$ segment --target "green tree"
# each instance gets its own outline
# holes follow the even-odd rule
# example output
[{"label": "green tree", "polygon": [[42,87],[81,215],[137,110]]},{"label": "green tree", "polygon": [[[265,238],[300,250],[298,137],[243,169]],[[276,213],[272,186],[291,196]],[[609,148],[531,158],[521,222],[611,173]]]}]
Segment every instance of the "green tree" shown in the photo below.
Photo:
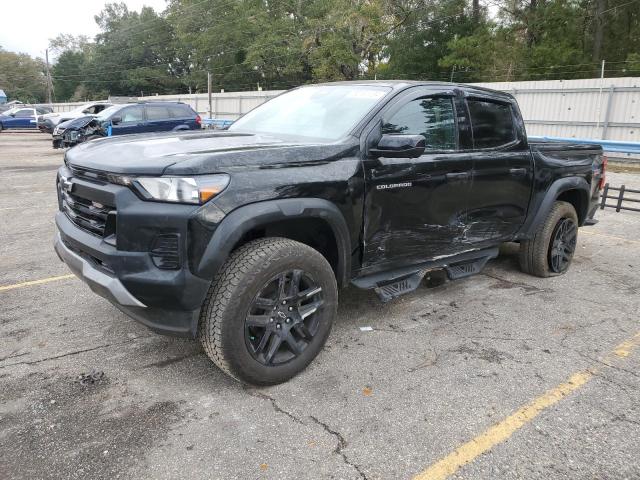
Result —
[{"label": "green tree", "polygon": [[24,102],[29,102],[38,103],[45,101],[45,91],[46,85],[44,71],[44,62],[40,59],[35,59],[26,54],[19,54],[6,51],[0,45],[0,87],[4,90],[7,95],[9,100],[20,100]]}]

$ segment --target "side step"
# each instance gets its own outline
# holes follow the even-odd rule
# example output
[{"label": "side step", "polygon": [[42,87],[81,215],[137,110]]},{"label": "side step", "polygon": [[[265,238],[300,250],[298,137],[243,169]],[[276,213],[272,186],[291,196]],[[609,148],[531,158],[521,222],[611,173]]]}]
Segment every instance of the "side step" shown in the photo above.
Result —
[{"label": "side step", "polygon": [[470,276],[480,272],[489,260],[498,256],[499,248],[492,248],[468,252],[441,259],[424,262],[420,264],[395,270],[381,272],[357,278],[351,281],[356,287],[364,289],[374,289],[383,304],[399,296],[414,290],[419,286],[426,274],[431,271],[444,269],[449,279],[454,280]]},{"label": "side step", "polygon": [[382,302],[385,303],[403,294],[408,293],[418,288],[427,271],[428,270],[422,270],[400,280],[377,287],[373,288]]},{"label": "side step", "polygon": [[455,280],[467,277],[481,272],[484,267],[489,260],[494,257],[485,256],[472,261],[458,263],[444,267],[450,280]]}]

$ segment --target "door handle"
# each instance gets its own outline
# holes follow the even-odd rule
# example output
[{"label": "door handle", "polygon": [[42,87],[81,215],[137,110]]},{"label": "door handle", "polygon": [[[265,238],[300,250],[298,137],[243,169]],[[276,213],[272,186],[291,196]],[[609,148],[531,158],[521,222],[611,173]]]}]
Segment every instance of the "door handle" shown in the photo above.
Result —
[{"label": "door handle", "polygon": [[510,168],[509,170],[509,174],[515,176],[522,176],[526,175],[527,171],[527,169],[525,168]]},{"label": "door handle", "polygon": [[467,178],[471,175],[470,174],[469,172],[455,172],[451,173],[447,173],[445,176],[447,180],[462,180]]}]

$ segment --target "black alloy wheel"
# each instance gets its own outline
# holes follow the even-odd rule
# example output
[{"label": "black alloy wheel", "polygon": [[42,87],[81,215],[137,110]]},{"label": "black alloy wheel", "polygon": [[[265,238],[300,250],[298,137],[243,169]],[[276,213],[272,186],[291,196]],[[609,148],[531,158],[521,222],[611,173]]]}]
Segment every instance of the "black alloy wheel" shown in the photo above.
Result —
[{"label": "black alloy wheel", "polygon": [[302,354],[318,332],[320,319],[320,312],[324,303],[322,290],[309,274],[299,269],[293,269],[282,273],[271,279],[263,286],[250,305],[245,321],[245,342],[251,356],[264,366],[277,366],[288,362]]},{"label": "black alloy wheel", "polygon": [[570,263],[576,247],[577,237],[577,226],[572,218],[562,218],[558,223],[551,237],[551,243],[549,251],[549,265],[551,270],[555,273],[562,273],[568,269]]}]

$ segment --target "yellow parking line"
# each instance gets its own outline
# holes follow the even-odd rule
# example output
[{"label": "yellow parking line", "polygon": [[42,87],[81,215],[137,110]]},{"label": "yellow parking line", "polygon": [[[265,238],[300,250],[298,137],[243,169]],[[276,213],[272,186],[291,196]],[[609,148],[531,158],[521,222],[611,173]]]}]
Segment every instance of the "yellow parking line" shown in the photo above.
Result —
[{"label": "yellow parking line", "polygon": [[640,244],[640,241],[636,240],[629,239],[622,237],[611,235],[596,232],[584,230],[585,229],[581,229],[579,234],[584,234],[604,237],[625,242],[634,243]]},{"label": "yellow parking line", "polygon": [[[557,386],[518,410],[473,439],[463,444],[451,453],[435,463],[419,474],[415,476],[413,480],[444,480],[463,466],[469,463],[498,444],[510,438],[512,434],[531,421],[542,412],[555,404],[573,392],[581,388],[591,380],[598,370],[594,368],[573,374],[568,381]],[[618,346],[605,358],[608,359],[614,356],[622,358],[627,357],[633,349],[640,344],[640,332]]]},{"label": "yellow parking line", "polygon": [[0,291],[6,291],[24,287],[43,284],[61,280],[70,279],[76,276],[72,274],[67,275],[57,276],[36,280],[30,281],[9,285],[4,286],[0,286]]}]

